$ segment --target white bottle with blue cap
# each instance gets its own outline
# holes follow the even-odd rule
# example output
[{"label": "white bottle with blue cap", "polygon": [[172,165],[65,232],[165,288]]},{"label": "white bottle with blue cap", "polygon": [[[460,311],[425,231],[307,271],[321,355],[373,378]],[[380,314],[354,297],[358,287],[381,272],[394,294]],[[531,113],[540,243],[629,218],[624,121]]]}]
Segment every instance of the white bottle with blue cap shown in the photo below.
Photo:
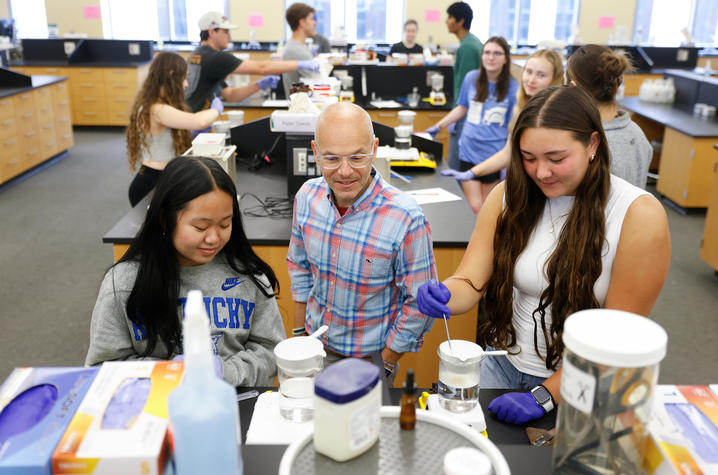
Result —
[{"label": "white bottle with blue cap", "polygon": [[241,440],[238,409],[235,389],[217,376],[215,371],[207,316],[201,291],[188,291],[183,324],[184,370],[183,382],[170,395],[168,401],[169,417],[174,446],[175,474],[180,475],[194,475],[203,473],[217,475],[234,475],[243,473],[239,449]]}]

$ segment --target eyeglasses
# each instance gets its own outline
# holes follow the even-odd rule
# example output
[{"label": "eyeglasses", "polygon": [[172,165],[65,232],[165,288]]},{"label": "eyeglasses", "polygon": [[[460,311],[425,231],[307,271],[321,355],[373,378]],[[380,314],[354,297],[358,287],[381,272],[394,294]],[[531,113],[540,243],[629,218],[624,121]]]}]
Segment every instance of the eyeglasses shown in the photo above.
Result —
[{"label": "eyeglasses", "polygon": [[316,159],[324,169],[331,170],[338,169],[341,165],[342,161],[346,159],[349,164],[352,168],[359,169],[367,167],[371,162],[374,156],[373,154],[364,154],[356,153],[358,154],[345,155],[345,156],[326,154],[328,155],[316,155]]},{"label": "eyeglasses", "polygon": [[496,51],[485,51],[484,50],[483,55],[490,56],[498,56],[496,57],[504,56],[505,54],[504,52]]}]

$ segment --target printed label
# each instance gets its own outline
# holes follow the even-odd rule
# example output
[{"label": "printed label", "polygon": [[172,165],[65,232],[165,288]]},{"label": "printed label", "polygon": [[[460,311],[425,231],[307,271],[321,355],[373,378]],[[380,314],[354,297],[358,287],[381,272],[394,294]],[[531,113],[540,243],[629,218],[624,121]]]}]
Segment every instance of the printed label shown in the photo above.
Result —
[{"label": "printed label", "polygon": [[561,379],[561,399],[580,411],[587,414],[591,413],[593,408],[596,385],[596,380],[594,376],[580,369],[573,365],[565,358],[563,364],[563,371]]},{"label": "printed label", "polygon": [[357,409],[349,418],[349,447],[350,451],[355,451],[366,445],[378,432],[380,428],[380,412],[370,405]]},{"label": "printed label", "polygon": [[483,106],[483,104],[479,102],[475,101],[471,101],[467,115],[467,122],[474,124],[478,124],[481,122],[481,118]]}]

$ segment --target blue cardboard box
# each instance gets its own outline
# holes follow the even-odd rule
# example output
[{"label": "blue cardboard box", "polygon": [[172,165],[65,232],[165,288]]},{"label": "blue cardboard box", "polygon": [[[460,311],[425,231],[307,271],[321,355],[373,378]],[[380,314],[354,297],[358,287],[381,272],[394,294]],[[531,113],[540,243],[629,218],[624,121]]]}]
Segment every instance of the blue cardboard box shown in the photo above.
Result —
[{"label": "blue cardboard box", "polygon": [[0,475],[51,475],[51,461],[53,452],[61,438],[97,373],[99,369],[76,367],[29,367],[15,369],[0,387]]}]

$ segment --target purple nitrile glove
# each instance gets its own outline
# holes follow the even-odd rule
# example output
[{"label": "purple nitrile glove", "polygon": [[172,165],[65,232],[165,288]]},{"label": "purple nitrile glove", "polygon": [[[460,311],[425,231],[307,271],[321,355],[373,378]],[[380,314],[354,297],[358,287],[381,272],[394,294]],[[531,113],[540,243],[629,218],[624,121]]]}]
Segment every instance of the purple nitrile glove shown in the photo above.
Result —
[{"label": "purple nitrile glove", "polygon": [[[223,371],[222,360],[216,353],[213,357],[214,368],[216,376],[221,379],[223,375]],[[172,361],[183,361],[183,355],[179,354],[174,357]]]},{"label": "purple nitrile glove", "polygon": [[211,101],[210,108],[216,110],[219,114],[220,116],[223,112],[224,108],[221,98],[217,97],[216,97]]},{"label": "purple nitrile glove", "polygon": [[451,311],[446,304],[450,301],[451,294],[449,290],[443,283],[432,280],[420,286],[417,295],[417,302],[419,311],[424,314],[430,317],[437,318],[450,317]]},{"label": "purple nitrile glove", "polygon": [[511,424],[522,425],[529,421],[542,417],[545,413],[545,409],[538,404],[530,392],[510,392],[502,395],[496,398],[489,404],[488,409],[495,414],[498,419]]},{"label": "purple nitrile glove", "polygon": [[258,87],[261,89],[274,89],[277,85],[281,77],[277,75],[270,75],[264,77],[257,82]]},{"label": "purple nitrile glove", "polygon": [[455,135],[456,131],[456,122],[452,122],[452,123],[448,125],[447,130],[450,135]]},{"label": "purple nitrile glove", "polygon": [[440,129],[438,126],[434,125],[426,129],[425,132],[432,136],[432,138],[435,138],[438,133],[439,133]]},{"label": "purple nitrile glove", "polygon": [[202,133],[209,133],[211,130],[211,126],[208,126],[207,128],[199,130],[192,130],[191,133],[191,138],[193,139]]},{"label": "purple nitrile glove", "polygon": [[42,385],[34,386],[24,391],[9,402],[0,412],[0,441],[5,441],[11,437],[29,430],[42,420],[52,409],[58,397],[58,390],[53,384],[43,384]]},{"label": "purple nitrile glove", "polygon": [[130,428],[133,424],[136,418],[142,411],[146,404],[151,388],[151,378],[125,378],[116,390],[110,402],[105,410],[101,425],[102,430],[125,430]]},{"label": "purple nitrile glove", "polygon": [[314,60],[298,60],[297,63],[297,71],[304,70],[312,72],[319,72],[320,68],[320,64]]},{"label": "purple nitrile glove", "polygon": [[476,177],[471,169],[464,171],[463,172],[451,169],[441,171],[441,175],[446,176],[450,176],[460,181],[465,181],[472,180]]}]

